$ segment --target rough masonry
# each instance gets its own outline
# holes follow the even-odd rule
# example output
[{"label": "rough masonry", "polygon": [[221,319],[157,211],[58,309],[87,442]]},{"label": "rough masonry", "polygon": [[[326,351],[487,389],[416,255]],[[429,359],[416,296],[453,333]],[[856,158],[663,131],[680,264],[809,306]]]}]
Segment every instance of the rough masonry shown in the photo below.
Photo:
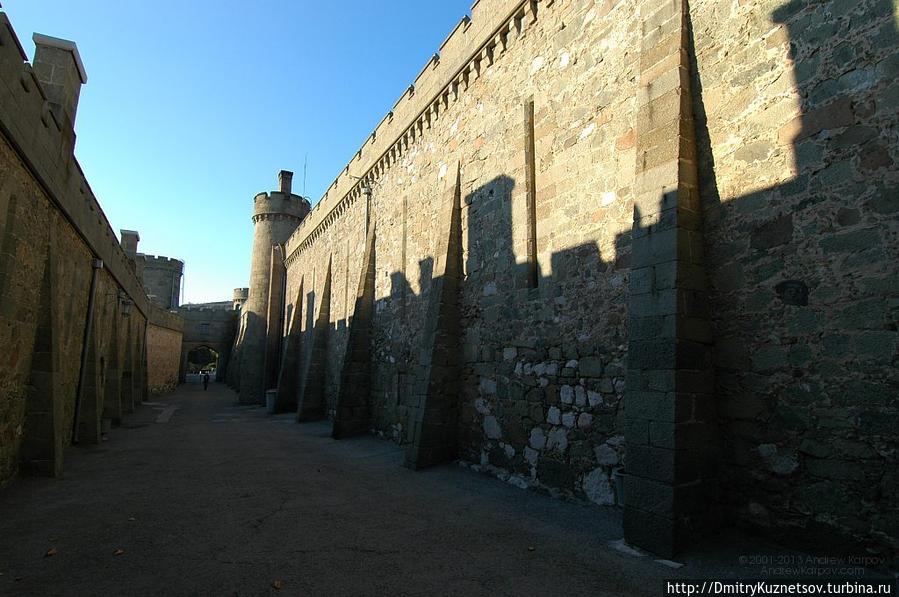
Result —
[{"label": "rough masonry", "polygon": [[81,86],[88,79],[75,43],[37,34],[35,59],[30,65],[5,14],[0,12],[0,343],[4,355],[0,362],[0,486],[10,482],[17,472],[58,476],[63,470],[65,448],[72,443],[99,443],[106,422],[116,423],[147,395],[147,330],[151,307],[132,258],[121,247],[74,156],[74,123]]},{"label": "rough masonry", "polygon": [[[241,355],[241,400],[260,404],[273,347],[278,346],[277,408],[297,410],[299,421],[329,416],[337,437],[372,431],[407,446],[407,465],[416,468],[457,458],[518,486],[624,508],[626,540],[657,553],[672,554],[708,525],[735,521],[797,540],[857,546],[895,557],[899,541],[897,320],[899,237],[897,193],[899,62],[895,0],[749,0],[738,2],[710,0],[478,0],[310,212],[278,208],[286,228],[261,235],[257,215],[250,294],[234,352]],[[272,257],[283,251],[286,267],[283,308],[268,302],[270,282],[285,265]]]}]

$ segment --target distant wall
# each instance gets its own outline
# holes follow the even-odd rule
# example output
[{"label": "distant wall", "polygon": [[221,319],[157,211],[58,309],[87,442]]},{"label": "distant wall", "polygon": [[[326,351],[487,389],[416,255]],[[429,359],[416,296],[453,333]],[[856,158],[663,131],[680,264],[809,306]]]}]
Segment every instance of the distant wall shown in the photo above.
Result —
[{"label": "distant wall", "polygon": [[148,387],[150,395],[160,395],[172,391],[179,381],[180,358],[182,347],[184,320],[178,315],[152,304],[150,322],[147,332],[148,378]]},{"label": "distant wall", "polygon": [[219,381],[223,380],[232,361],[231,357],[237,324],[238,312],[233,310],[231,301],[217,303],[212,303],[205,305],[188,305],[178,310],[179,317],[183,318],[184,324],[183,342],[180,353],[180,379],[184,382],[186,372],[187,358],[190,351],[200,347],[207,347],[219,354],[216,377]]}]

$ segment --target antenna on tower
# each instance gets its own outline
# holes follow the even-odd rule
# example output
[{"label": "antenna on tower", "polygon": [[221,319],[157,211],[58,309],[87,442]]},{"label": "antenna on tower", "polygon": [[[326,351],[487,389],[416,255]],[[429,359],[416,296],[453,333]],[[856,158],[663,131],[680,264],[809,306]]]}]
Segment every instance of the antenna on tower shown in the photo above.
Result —
[{"label": "antenna on tower", "polygon": [[306,177],[307,169],[308,153],[304,155],[304,160],[303,183],[303,195],[305,198],[306,192]]}]

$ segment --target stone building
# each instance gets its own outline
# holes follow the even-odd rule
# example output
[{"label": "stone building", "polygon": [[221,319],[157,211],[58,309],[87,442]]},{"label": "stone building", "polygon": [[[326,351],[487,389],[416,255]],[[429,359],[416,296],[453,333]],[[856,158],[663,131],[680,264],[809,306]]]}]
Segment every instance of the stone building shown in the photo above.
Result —
[{"label": "stone building", "polygon": [[252,217],[254,231],[249,289],[246,300],[241,306],[238,336],[240,342],[232,360],[230,382],[239,389],[241,404],[259,404],[263,402],[265,390],[275,386],[277,377],[280,330],[284,300],[283,288],[284,284],[283,245],[309,211],[309,202],[304,198],[292,193],[292,172],[282,170],[279,174],[279,190],[255,195]]},{"label": "stone building", "polygon": [[152,302],[167,310],[176,309],[180,304],[180,294],[184,265],[183,261],[176,259],[162,256],[148,255],[138,253],[136,256],[137,270],[142,279],[148,294]]},{"label": "stone building", "polygon": [[309,213],[287,190],[256,197],[251,286],[237,339],[241,401],[259,404],[263,390],[277,386],[277,406],[302,420],[329,418],[336,438],[375,431],[407,447],[407,466],[418,468],[457,458],[519,486],[623,508],[627,541],[669,556],[709,525],[735,521],[792,540],[852,545],[895,556],[899,543],[897,317],[899,245],[899,130],[899,58],[895,1],[684,0],[478,0]]},{"label": "stone building", "polygon": [[0,486],[10,481],[17,472],[56,475],[63,470],[65,447],[72,443],[99,443],[105,421],[117,422],[147,395],[147,329],[152,310],[132,259],[121,247],[74,156],[74,126],[81,86],[88,78],[75,43],[37,34],[34,61],[30,64],[5,14],[0,12],[0,249],[0,346],[4,355],[0,362]]}]

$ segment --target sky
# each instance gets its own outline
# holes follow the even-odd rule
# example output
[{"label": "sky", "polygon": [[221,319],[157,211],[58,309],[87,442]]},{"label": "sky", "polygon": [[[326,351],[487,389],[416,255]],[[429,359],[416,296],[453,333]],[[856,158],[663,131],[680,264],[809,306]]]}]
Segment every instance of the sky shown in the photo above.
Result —
[{"label": "sky", "polygon": [[[82,91],[76,121],[76,155],[116,234],[123,228],[140,232],[139,252],[177,258],[186,262],[182,303],[230,300],[234,288],[248,286],[252,229],[251,214],[254,194],[277,189],[277,172],[282,169],[295,171],[293,190],[316,202],[468,10],[473,0],[254,0],[2,0],[2,5],[30,59],[33,55],[32,32],[76,41],[89,79]],[[304,160],[307,168],[304,192]]]}]

